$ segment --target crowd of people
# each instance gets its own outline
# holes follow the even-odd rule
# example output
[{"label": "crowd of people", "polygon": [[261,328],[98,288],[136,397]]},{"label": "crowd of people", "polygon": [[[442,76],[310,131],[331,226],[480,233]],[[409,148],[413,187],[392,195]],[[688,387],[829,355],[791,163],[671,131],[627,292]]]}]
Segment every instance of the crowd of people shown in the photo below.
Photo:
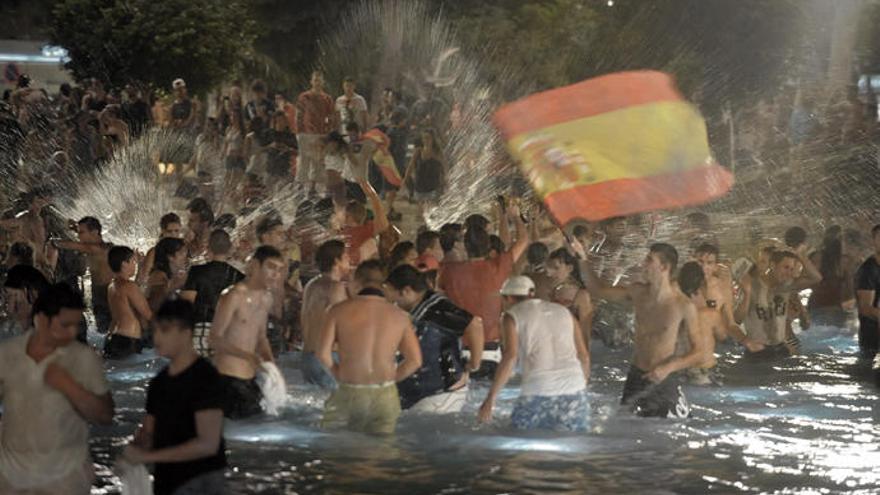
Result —
[{"label": "crowd of people", "polygon": [[[279,94],[273,100],[260,80],[250,87],[255,98],[243,104],[240,85],[233,85],[215,118],[203,120],[182,79],[171,83],[176,97],[168,110],[151,112],[138,91],[127,89],[121,99],[90,81],[85,92],[67,87],[56,100],[24,83],[6,99],[24,140],[48,124],[34,122],[39,105],[52,105],[74,135],[69,148],[51,153],[41,163],[26,146],[16,148],[15,164],[49,163],[58,152],[84,167],[158,124],[215,138],[232,188],[249,173],[292,183],[305,197],[288,223],[278,211],[264,211],[242,240],[235,216],[209,198],[195,197],[181,210],[155,219],[160,238],[147,253],[107,242],[99,214],[68,220],[46,207],[53,194],[51,181],[34,184],[3,219],[5,321],[0,345],[3,415],[0,424],[0,493],[88,493],[94,476],[88,452],[88,423],[112,423],[115,409],[103,366],[152,349],[168,363],[148,385],[143,423],[121,456],[131,464],[153,464],[156,494],[223,493],[226,454],[222,423],[263,414],[258,375],[282,353],[296,352],[304,383],[330,391],[320,426],[380,434],[393,434],[402,411],[436,414],[461,413],[476,380],[489,386],[476,420],[491,422],[499,395],[518,368],[522,384],[510,418],[514,428],[584,431],[588,428],[591,354],[609,348],[632,347],[632,359],[621,394],[622,409],[641,416],[686,418],[692,410],[681,386],[719,384],[715,356],[742,344],[746,360],[771,363],[800,352],[798,334],[816,320],[844,323],[850,311],[858,312],[860,348],[867,359],[877,353],[880,288],[880,225],[870,232],[874,247],[862,245],[860,232],[833,226],[826,229],[819,249],[811,249],[806,230],[797,226],[784,231],[783,240],[761,239],[749,256],[731,257],[704,213],[692,213],[675,239],[656,243],[641,217],[610,219],[558,228],[543,208],[516,197],[497,197],[490,214],[474,213],[432,231],[422,220],[409,236],[394,226],[402,214],[392,209],[399,188],[426,208],[437,198],[447,175],[435,105],[420,103],[409,112],[393,89],[385,90],[379,110],[373,113],[349,77],[335,102],[324,90],[323,74],[314,72],[308,89],[290,104]],[[402,180],[399,187],[370,172],[377,143],[363,135],[374,127],[386,135]],[[78,132],[90,132],[89,147],[80,147]],[[413,150],[407,144],[410,133],[420,136]],[[102,359],[90,346],[103,340]],[[799,297],[804,289],[812,289],[806,306]]]}]

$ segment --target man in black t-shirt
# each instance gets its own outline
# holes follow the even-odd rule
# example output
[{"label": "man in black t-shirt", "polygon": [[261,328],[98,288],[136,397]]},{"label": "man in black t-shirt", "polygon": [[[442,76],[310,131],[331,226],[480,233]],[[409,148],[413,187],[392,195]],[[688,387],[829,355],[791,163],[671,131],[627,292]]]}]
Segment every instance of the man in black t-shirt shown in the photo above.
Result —
[{"label": "man in black t-shirt", "polygon": [[479,369],[480,355],[471,361],[478,364],[468,371],[461,353],[460,338],[464,339],[470,349],[483,349],[484,338],[482,320],[457,306],[440,293],[429,290],[424,274],[409,265],[402,265],[392,271],[387,280],[387,298],[411,314],[415,324],[423,357],[423,366],[415,374],[397,384],[402,408],[423,412],[443,413],[460,412],[466,400],[469,373]]},{"label": "man in black t-shirt", "polygon": [[226,493],[224,475],[227,464],[223,436],[223,389],[219,373],[210,362],[198,355],[192,345],[192,332],[195,321],[194,307],[189,301],[175,300],[164,303],[157,312],[154,338],[157,354],[170,359],[170,363],[149,384],[146,402],[146,416],[132,443],[124,450],[123,457],[132,464],[155,463],[153,491],[157,495],[169,495],[175,493],[197,493],[201,495],[218,495]]},{"label": "man in black t-shirt", "polygon": [[875,250],[875,254],[866,259],[856,272],[855,279],[855,286],[859,317],[859,345],[862,356],[871,359],[878,353],[878,341],[880,341],[880,327],[878,327],[878,321],[880,314],[878,307],[880,300],[880,265],[877,260],[880,255],[880,223],[872,228],[872,236]]},{"label": "man in black t-shirt", "polygon": [[216,229],[210,234],[208,242],[208,263],[191,267],[182,291],[180,297],[194,304],[196,317],[196,322],[193,334],[193,340],[196,351],[203,356],[208,356],[210,349],[208,342],[208,337],[216,306],[223,290],[242,280],[245,276],[239,271],[227,263],[232,244],[228,233],[221,229]]}]

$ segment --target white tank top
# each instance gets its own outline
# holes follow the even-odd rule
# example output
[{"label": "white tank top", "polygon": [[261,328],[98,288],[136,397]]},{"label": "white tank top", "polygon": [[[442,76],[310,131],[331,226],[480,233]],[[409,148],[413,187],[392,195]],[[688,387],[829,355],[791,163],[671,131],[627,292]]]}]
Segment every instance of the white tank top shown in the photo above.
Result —
[{"label": "white tank top", "polygon": [[774,291],[758,276],[752,276],[752,288],[748,312],[745,322],[746,334],[751,338],[763,344],[774,345],[784,342],[790,290],[782,290]]},{"label": "white tank top", "polygon": [[522,371],[521,394],[525,396],[533,395],[552,396],[573,394],[585,390],[586,384],[580,361],[578,360],[574,337],[575,323],[570,311],[562,305],[536,299],[530,299],[514,306],[506,312],[515,320],[519,344],[518,360]]}]

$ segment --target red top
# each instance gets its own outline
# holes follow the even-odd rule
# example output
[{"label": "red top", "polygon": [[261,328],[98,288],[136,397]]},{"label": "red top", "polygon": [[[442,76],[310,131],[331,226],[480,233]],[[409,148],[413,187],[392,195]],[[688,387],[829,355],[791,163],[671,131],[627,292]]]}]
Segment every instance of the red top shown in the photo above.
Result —
[{"label": "red top", "polygon": [[513,270],[513,255],[508,251],[496,258],[458,262],[445,262],[441,264],[440,277],[440,287],[452,302],[474,315],[482,317],[486,342],[500,341],[500,320],[502,308],[500,289]]},{"label": "red top", "polygon": [[351,266],[356,267],[360,262],[360,247],[369,239],[375,236],[375,229],[373,221],[369,221],[364,224],[359,226],[346,226],[341,230],[346,242]]},{"label": "red top", "polygon": [[334,129],[334,124],[335,112],[334,103],[331,97],[325,93],[308,90],[300,94],[297,99],[296,106],[296,128],[298,133],[307,134],[327,134]]}]

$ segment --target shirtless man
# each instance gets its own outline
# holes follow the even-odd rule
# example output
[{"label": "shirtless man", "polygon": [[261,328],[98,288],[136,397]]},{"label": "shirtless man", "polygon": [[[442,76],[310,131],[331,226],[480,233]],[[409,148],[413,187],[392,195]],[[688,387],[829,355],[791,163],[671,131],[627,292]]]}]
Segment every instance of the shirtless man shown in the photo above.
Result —
[{"label": "shirtless man", "polygon": [[12,229],[18,229],[16,238],[29,242],[35,250],[35,261],[38,265],[46,262],[44,249],[47,238],[47,231],[46,222],[41,215],[42,210],[47,204],[47,191],[38,188],[22,195],[22,202],[27,206],[27,210],[17,213],[15,217],[11,219],[0,221],[0,226]]},{"label": "shirtless man", "polygon": [[132,280],[137,269],[137,263],[133,250],[124,246],[113,246],[108,253],[108,263],[114,275],[108,290],[108,298],[112,319],[111,333],[106,340],[104,351],[105,359],[122,359],[136,353],[140,353],[142,349],[142,329],[153,316],[146,298],[141,292],[139,287]]},{"label": "shirtless man", "polygon": [[321,273],[307,284],[304,291],[301,318],[304,345],[301,366],[301,371],[306,382],[328,389],[336,389],[336,381],[327,369],[321,363],[316,354],[328,309],[335,304],[345,300],[347,296],[344,280],[350,272],[350,266],[345,244],[338,240],[330,240],[320,245],[314,257]]},{"label": "shirtless man", "polygon": [[[706,283],[705,292],[705,307],[717,314],[711,318],[720,318],[719,324],[713,325],[714,337],[714,342],[723,342],[729,337],[743,345],[751,352],[756,352],[763,349],[764,345],[750,338],[746,334],[735,321],[733,311],[733,289],[730,269],[718,263],[719,249],[713,244],[706,243],[698,246],[694,252],[695,261],[699,264],[702,269]],[[699,309],[700,304],[695,303]]]},{"label": "shirtless man", "polygon": [[263,361],[274,361],[266,332],[268,316],[274,304],[271,289],[283,275],[285,265],[281,252],[269,246],[260,246],[247,263],[245,279],[224,291],[217,306],[210,332],[209,341],[214,353],[214,363],[224,383],[225,391],[224,416],[233,419],[240,419],[259,414],[262,410],[260,405],[261,391],[254,378]]},{"label": "shirtless man", "polygon": [[[698,337],[704,344],[705,348],[714,349],[718,335],[726,336],[721,312],[709,294],[708,283],[703,267],[698,263],[692,261],[684,264],[679,272],[677,280],[680,289],[696,306],[699,320]],[[690,383],[696,385],[708,385],[713,383],[712,371],[717,363],[715,356],[710,353],[704,361],[687,370],[687,376]],[[687,352],[687,342],[679,337],[678,343],[680,348],[676,353],[681,354]]]},{"label": "shirtless man", "polygon": [[93,217],[84,217],[77,222],[75,227],[78,235],[79,241],[52,240],[53,245],[57,248],[73,250],[86,254],[91,280],[91,302],[96,324],[97,331],[104,335],[109,331],[112,319],[109,306],[107,290],[113,275],[108,262],[108,252],[111,245],[103,241],[102,234],[102,227],[99,221]]},{"label": "shirtless man", "polygon": [[[626,287],[610,286],[598,277],[587,263],[582,263],[582,272],[587,278],[587,286],[593,296],[611,301],[632,303],[635,314],[635,325],[634,354],[623,392],[622,404],[629,407],[640,416],[671,417],[688,417],[689,407],[678,383],[676,372],[700,365],[709,359],[712,351],[700,337],[698,314],[695,305],[679,290],[672,284],[671,277],[677,265],[678,254],[673,246],[662,243],[652,244],[642,265],[643,281]],[[682,324],[686,325],[690,349],[689,353],[679,356],[675,355],[679,331]],[[585,254],[574,241],[573,246],[583,260]]]},{"label": "shirtless man", "polygon": [[[377,434],[393,434],[401,409],[396,384],[416,372],[422,366],[422,354],[409,314],[386,301],[382,286],[384,279],[381,263],[371,260],[361,264],[356,271],[352,285],[355,296],[332,307],[327,314],[320,338],[319,359],[333,374],[339,383],[339,387],[326,402],[322,425],[326,428],[346,426],[351,430]],[[333,363],[332,350],[335,343],[338,347],[339,363]],[[402,362],[396,363],[396,354],[399,350],[403,358]]]}]

